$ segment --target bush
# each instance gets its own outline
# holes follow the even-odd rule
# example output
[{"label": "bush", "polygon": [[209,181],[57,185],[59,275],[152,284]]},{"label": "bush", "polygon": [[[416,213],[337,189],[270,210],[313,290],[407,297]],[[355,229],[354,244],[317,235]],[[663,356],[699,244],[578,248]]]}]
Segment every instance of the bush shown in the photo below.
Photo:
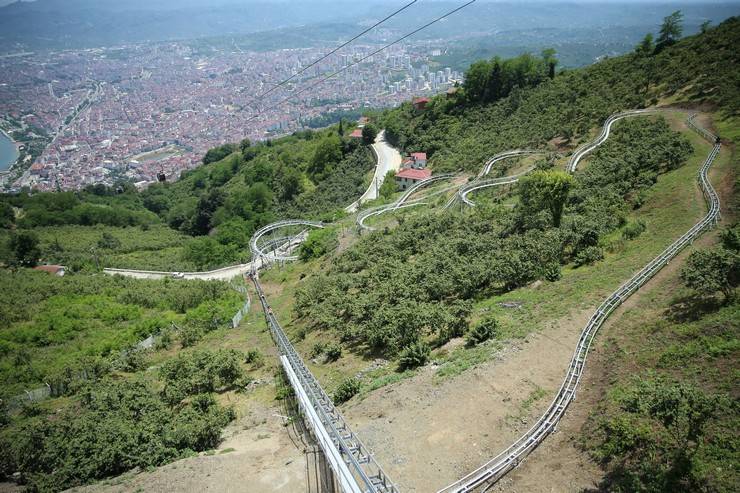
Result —
[{"label": "bush", "polygon": [[422,342],[417,342],[408,346],[401,351],[399,361],[399,368],[401,371],[415,368],[425,365],[428,360],[431,350],[429,346]]},{"label": "bush", "polygon": [[335,392],[333,398],[335,404],[341,404],[348,401],[354,396],[359,393],[361,387],[361,383],[358,379],[354,378],[348,378],[341,383]]},{"label": "bush", "polygon": [[329,343],[325,348],[326,358],[328,362],[333,362],[337,360],[341,357],[342,353],[342,349],[340,345],[336,343]]},{"label": "bush", "polygon": [[589,246],[578,252],[574,260],[575,266],[578,267],[585,265],[589,265],[594,263],[604,258],[603,250],[597,246]]},{"label": "bush", "polygon": [[333,250],[338,246],[337,232],[333,229],[325,228],[327,229],[318,229],[311,231],[306,239],[301,245],[299,256],[304,261],[321,257]]},{"label": "bush", "polygon": [[622,237],[628,240],[634,239],[640,236],[646,229],[646,224],[641,220],[636,221],[628,223],[625,227],[622,232]]},{"label": "bush", "polygon": [[322,342],[316,342],[313,346],[311,351],[311,355],[314,359],[324,353],[325,348],[325,344]]},{"label": "bush", "polygon": [[466,337],[466,342],[469,347],[473,347],[497,336],[500,330],[500,327],[498,321],[492,317],[489,317],[484,319],[469,331]]},{"label": "bush", "polygon": [[233,411],[221,408],[211,396],[194,396],[190,403],[170,408],[145,383],[138,381],[105,381],[83,387],[79,400],[75,404],[50,416],[38,416],[27,419],[18,427],[3,430],[0,439],[3,473],[19,471],[30,491],[58,491],[119,474],[132,469],[159,466],[198,451],[214,448],[220,443],[222,428],[235,417]]},{"label": "bush", "polygon": [[254,368],[258,368],[264,366],[264,355],[257,349],[252,349],[247,352],[245,359],[246,363],[251,364]]}]

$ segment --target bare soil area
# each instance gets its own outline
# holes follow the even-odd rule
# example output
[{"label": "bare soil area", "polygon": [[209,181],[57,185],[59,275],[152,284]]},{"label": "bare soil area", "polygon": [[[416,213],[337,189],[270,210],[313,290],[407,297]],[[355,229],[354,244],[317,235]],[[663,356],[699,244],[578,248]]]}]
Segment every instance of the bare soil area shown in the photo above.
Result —
[{"label": "bare soil area", "polygon": [[[342,410],[348,420],[390,475],[404,492],[435,492],[493,457],[529,428],[555,395],[582,328],[590,315],[590,311],[584,311],[575,316],[559,320],[524,340],[512,343],[500,352],[496,358],[458,376],[441,380],[435,377],[435,365],[428,366],[417,376],[377,391],[361,401],[351,403]],[[567,483],[560,491],[571,490],[570,486],[591,487],[600,476],[597,466],[589,464],[587,468],[582,465],[563,475]]]},{"label": "bare soil area", "polygon": [[150,471],[126,474],[114,479],[87,487],[70,490],[79,493],[164,492],[217,492],[282,493],[305,492],[309,474],[307,456],[303,453],[307,445],[285,424],[284,411],[277,407],[266,407],[238,421],[226,430],[227,437],[217,451],[211,455],[202,454],[198,456],[181,460]]}]

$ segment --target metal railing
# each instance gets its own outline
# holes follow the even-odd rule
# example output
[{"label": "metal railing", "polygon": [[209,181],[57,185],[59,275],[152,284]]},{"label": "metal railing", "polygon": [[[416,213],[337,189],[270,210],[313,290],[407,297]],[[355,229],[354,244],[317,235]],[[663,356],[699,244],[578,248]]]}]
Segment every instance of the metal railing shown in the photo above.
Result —
[{"label": "metal railing", "polygon": [[521,156],[534,154],[543,153],[543,151],[530,150],[509,150],[495,155],[488,160],[484,165],[481,171],[476,178],[479,179],[489,174],[494,164],[502,160],[508,159],[512,157],[516,157]]},{"label": "metal railing", "polygon": [[[595,334],[612,312],[625,300],[653,277],[656,273],[705,230],[715,225],[720,218],[720,205],[719,198],[707,177],[708,171],[719,152],[721,146],[716,136],[694,124],[695,115],[690,115],[686,123],[714,145],[699,172],[698,178],[709,207],[708,213],[688,231],[664,250],[641,270],[608,297],[596,310],[582,331],[581,335],[562,384],[555,398],[541,418],[524,434],[505,450],[485,464],[452,484],[440,490],[439,493],[458,493],[471,492],[483,484],[495,482],[516,466],[552,432],[570,404],[575,398],[576,390],[581,378],[587,355]],[[642,110],[614,115],[605,122],[604,129],[594,142],[599,144],[583,146],[587,151],[575,154],[570,169],[572,173],[582,156],[605,141],[609,134],[609,127],[616,121],[627,116],[635,116],[649,112]]]},{"label": "metal railing", "polygon": [[273,313],[256,276],[252,276],[270,331],[281,354],[281,362],[296,393],[304,415],[326,455],[339,482],[345,492],[360,493],[398,493],[397,489],[377,462],[369,450],[351,430],[338,410],[303,361],[289,340]]},{"label": "metal railing", "polygon": [[419,205],[425,205],[425,203],[418,200],[407,202],[410,196],[422,188],[436,182],[454,177],[455,175],[450,173],[446,173],[430,177],[414,184],[398,199],[392,203],[383,205],[362,211],[358,215],[356,221],[357,226],[363,230],[374,230],[375,228],[368,226],[364,224],[368,218],[388,212]]},{"label": "metal railing", "polygon": [[662,110],[649,108],[650,109],[631,110],[619,113],[609,116],[603,125],[601,133],[592,141],[585,144],[577,149],[571,157],[567,166],[568,171],[572,173],[576,170],[578,164],[585,155],[591,152],[597,147],[603,144],[609,137],[612,125],[617,121],[627,117],[636,116],[657,112]]},{"label": "metal railing", "polygon": [[[265,235],[275,230],[292,226],[307,226],[320,228],[324,227],[323,223],[318,221],[302,220],[284,220],[266,225],[255,232],[250,240],[250,249],[253,259],[253,263],[259,259],[266,257],[265,248],[259,245],[259,240]],[[292,260],[292,258],[285,258],[279,257],[277,253],[274,253],[272,260]]]}]

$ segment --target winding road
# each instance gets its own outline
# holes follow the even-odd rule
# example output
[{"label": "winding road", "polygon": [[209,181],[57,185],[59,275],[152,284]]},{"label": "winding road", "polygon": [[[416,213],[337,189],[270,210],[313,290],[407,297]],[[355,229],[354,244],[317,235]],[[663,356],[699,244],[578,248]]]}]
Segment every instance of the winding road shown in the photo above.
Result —
[{"label": "winding road", "polygon": [[360,198],[345,208],[345,212],[352,213],[356,212],[361,204],[374,199],[378,198],[378,193],[388,171],[398,171],[402,163],[402,158],[397,149],[389,145],[385,139],[385,130],[379,132],[376,138],[375,143],[371,146],[376,157],[377,162],[373,178],[368,188]]}]

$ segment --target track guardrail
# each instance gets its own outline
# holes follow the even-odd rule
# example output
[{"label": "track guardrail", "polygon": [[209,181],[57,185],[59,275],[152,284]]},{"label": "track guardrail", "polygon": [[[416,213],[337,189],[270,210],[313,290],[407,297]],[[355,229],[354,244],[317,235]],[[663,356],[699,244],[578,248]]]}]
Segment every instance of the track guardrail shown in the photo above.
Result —
[{"label": "track guardrail", "polygon": [[[289,220],[284,220],[269,224],[261,228],[254,233],[250,240],[250,249],[253,259],[253,263],[258,259],[266,257],[265,248],[257,243],[265,235],[271,232],[285,227],[296,226],[307,226],[319,228],[324,228],[323,222],[297,219],[291,219]],[[272,259],[273,260],[291,260],[291,258],[283,258],[274,253]]]},{"label": "track guardrail", "polygon": [[[577,387],[582,376],[587,355],[595,335],[611,313],[625,300],[647,282],[684,248],[700,235],[703,231],[712,227],[718,222],[720,215],[720,205],[719,198],[707,176],[708,171],[720,151],[721,145],[718,138],[706,130],[698,126],[694,121],[696,115],[692,114],[687,118],[687,124],[714,145],[699,172],[698,179],[709,206],[709,212],[688,231],[674,242],[625,283],[602,302],[583,329],[563,382],[555,398],[540,419],[524,434],[500,454],[454,483],[442,489],[437,493],[468,493],[485,484],[490,484],[498,480],[515,467],[551,433],[556,430],[556,425],[566,412],[568,406],[575,398]],[[615,114],[607,120],[601,133],[594,142],[583,147],[581,152],[576,152],[570,162],[569,171],[574,172],[581,158],[602,143],[608,138],[611,125],[616,121],[627,116],[637,116],[658,110],[639,110]]]},{"label": "track guardrail", "polygon": [[272,311],[256,276],[252,276],[270,331],[281,354],[281,362],[296,393],[304,415],[315,435],[335,473],[343,491],[354,493],[398,493],[397,489],[367,448],[351,430],[339,411],[300,357],[277,320]]}]

